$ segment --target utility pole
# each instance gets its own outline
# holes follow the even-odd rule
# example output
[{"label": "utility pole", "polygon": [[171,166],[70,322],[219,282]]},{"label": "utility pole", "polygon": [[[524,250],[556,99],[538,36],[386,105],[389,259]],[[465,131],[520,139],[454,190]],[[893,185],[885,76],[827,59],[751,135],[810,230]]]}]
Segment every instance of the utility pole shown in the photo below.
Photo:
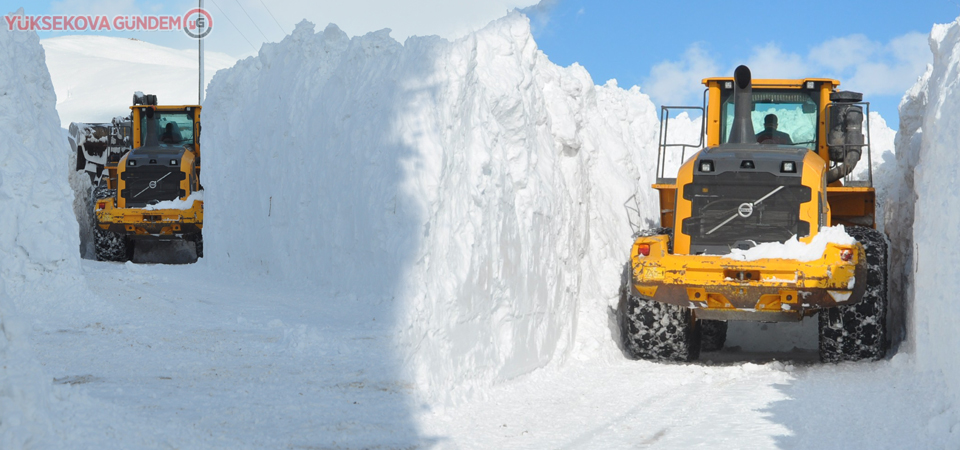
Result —
[{"label": "utility pole", "polygon": [[[198,27],[198,32],[201,36],[198,40],[199,68],[198,100],[198,104],[202,105],[204,97],[204,58],[203,29],[205,24],[199,19],[197,23]],[[203,0],[199,0],[199,8],[203,11]]]}]

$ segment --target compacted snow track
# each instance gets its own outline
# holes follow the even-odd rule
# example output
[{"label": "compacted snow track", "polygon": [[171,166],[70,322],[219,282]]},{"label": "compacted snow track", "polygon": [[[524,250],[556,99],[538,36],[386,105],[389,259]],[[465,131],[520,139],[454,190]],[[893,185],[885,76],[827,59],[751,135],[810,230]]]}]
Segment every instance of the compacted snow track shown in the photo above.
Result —
[{"label": "compacted snow track", "polygon": [[[816,350],[764,351],[763,346],[743,347],[755,334],[778,332],[740,324],[731,327],[731,349],[703,354],[704,361],[693,364],[659,364],[632,360],[571,361],[477,393],[470,400],[448,405],[420,402],[412,385],[400,374],[391,326],[392,304],[361,299],[221,276],[205,265],[144,265],[83,261],[81,270],[96,298],[97,310],[60,310],[33,323],[32,343],[44,371],[58,385],[69,385],[70,402],[59,402],[53,412],[54,430],[75,448],[691,448],[701,446],[731,448],[909,448],[919,442],[942,444],[929,422],[936,420],[938,400],[910,378],[906,355],[877,363],[830,365],[815,364]],[[809,329],[780,330],[802,345],[809,339]]]},{"label": "compacted snow track", "polygon": [[[74,315],[73,326],[63,326],[64,318],[54,316],[34,323],[34,347],[46,373],[53,377],[55,383],[72,385],[88,394],[89,415],[104,415],[100,402],[109,404],[114,411],[104,430],[87,430],[84,436],[63,436],[79,448],[111,447],[116,448],[164,447],[185,448],[394,448],[425,444],[413,425],[409,384],[397,378],[391,342],[380,324],[388,325],[383,309],[359,308],[356,300],[214,276],[197,266],[140,265],[83,261],[82,270],[93,293],[105,303],[99,312]],[[111,421],[128,421],[137,417],[142,429],[121,429]]]}]

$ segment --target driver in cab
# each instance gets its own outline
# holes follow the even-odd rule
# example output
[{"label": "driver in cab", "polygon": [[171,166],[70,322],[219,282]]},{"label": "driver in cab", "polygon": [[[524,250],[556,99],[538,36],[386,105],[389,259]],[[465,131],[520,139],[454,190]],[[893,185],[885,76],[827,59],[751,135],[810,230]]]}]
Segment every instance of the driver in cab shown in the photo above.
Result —
[{"label": "driver in cab", "polygon": [[777,131],[778,123],[778,117],[774,114],[769,114],[765,116],[764,123],[764,130],[756,134],[757,142],[761,144],[769,144],[792,145],[793,143],[788,133]]}]

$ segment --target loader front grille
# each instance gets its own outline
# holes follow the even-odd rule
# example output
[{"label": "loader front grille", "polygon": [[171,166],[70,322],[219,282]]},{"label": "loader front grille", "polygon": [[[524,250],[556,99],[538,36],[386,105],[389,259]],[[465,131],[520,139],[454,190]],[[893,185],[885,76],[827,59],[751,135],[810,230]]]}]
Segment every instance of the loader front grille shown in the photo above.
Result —
[{"label": "loader front grille", "polygon": [[801,184],[799,177],[779,177],[771,173],[730,172],[711,177],[695,177],[694,182],[683,187],[683,197],[692,203],[692,216],[682,221],[682,232],[691,237],[690,254],[728,254],[732,248],[741,248],[768,242],[784,242],[793,236],[804,237],[810,234],[810,223],[800,219],[800,205],[812,200],[810,188]]},{"label": "loader front grille", "polygon": [[138,208],[164,201],[173,200],[185,196],[185,192],[180,189],[180,183],[187,176],[177,167],[171,167],[164,165],[145,165],[141,167],[127,167],[125,171],[121,173],[121,177],[125,182],[125,187],[120,194],[126,201],[127,207]]}]

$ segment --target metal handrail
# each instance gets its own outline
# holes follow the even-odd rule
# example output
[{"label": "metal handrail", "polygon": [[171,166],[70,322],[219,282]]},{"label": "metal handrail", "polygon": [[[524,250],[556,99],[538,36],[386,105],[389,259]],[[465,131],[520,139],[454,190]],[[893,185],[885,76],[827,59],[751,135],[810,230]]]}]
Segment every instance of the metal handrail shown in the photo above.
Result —
[{"label": "metal handrail", "polygon": [[[702,149],[704,145],[704,141],[706,122],[706,109],[707,95],[708,91],[704,90],[702,106],[661,106],[660,122],[657,163],[655,175],[658,181],[664,179],[666,167],[666,159],[668,148],[675,147],[681,147],[681,161],[685,160],[685,155],[688,148]],[[685,111],[687,110],[696,110],[700,112],[701,123],[699,136],[699,140],[697,144],[668,144],[669,124],[670,115],[672,111]]]}]

